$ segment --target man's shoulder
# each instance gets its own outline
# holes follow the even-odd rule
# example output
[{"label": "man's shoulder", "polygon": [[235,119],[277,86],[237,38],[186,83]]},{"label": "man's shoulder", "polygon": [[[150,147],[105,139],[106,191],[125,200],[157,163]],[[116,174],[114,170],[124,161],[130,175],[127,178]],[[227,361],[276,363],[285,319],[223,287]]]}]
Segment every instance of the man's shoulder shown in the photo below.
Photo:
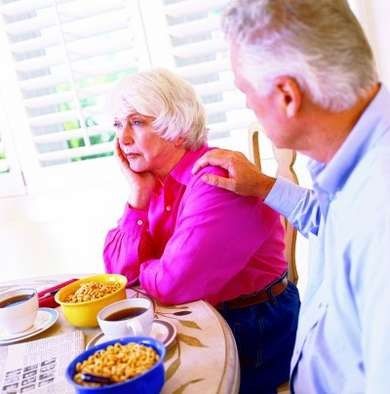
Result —
[{"label": "man's shoulder", "polygon": [[360,176],[367,186],[384,188],[389,190],[390,186],[390,132],[387,141],[382,141],[382,143],[377,145],[368,151],[363,160],[359,164],[356,169],[357,176]]},{"label": "man's shoulder", "polygon": [[371,148],[357,164],[353,170],[346,183],[340,191],[338,198],[340,201],[340,207],[345,210],[345,215],[348,211],[353,215],[369,221],[373,220],[378,215],[384,215],[387,211],[390,215],[390,204],[387,203],[390,199],[390,140],[389,143],[379,144]]}]

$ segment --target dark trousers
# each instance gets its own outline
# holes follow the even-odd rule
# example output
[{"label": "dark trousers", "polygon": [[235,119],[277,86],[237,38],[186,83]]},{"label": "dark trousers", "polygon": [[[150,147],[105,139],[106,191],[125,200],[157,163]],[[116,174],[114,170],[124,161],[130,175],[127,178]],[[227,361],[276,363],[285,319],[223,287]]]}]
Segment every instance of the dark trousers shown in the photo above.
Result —
[{"label": "dark trousers", "polygon": [[289,380],[289,368],[295,340],[300,304],[298,289],[290,282],[284,292],[270,301],[238,309],[230,309],[224,304],[218,309],[231,328],[236,341],[240,360],[241,376],[240,394],[266,394],[275,393],[278,386]]}]

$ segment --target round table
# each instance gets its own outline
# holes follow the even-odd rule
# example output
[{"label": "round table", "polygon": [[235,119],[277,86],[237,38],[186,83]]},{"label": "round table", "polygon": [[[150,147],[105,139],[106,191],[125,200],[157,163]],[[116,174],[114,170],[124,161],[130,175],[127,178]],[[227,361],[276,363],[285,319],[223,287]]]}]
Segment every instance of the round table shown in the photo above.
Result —
[{"label": "round table", "polygon": [[[174,325],[177,331],[176,340],[169,346],[165,360],[166,381],[162,391],[163,394],[198,393],[223,394],[239,393],[239,363],[237,350],[233,335],[228,325],[216,309],[206,302],[202,301],[197,301],[181,305],[163,306],[155,302],[155,312],[158,319],[167,321]],[[84,276],[86,275],[58,275],[56,276],[34,278],[0,283],[0,291],[17,286],[34,287],[39,291],[65,281],[71,278]],[[71,331],[76,329],[67,322],[58,307],[60,315],[56,324],[44,332],[26,340],[30,341]],[[100,331],[96,329],[82,329],[86,343]],[[130,289],[127,296],[143,296],[137,289]]]}]

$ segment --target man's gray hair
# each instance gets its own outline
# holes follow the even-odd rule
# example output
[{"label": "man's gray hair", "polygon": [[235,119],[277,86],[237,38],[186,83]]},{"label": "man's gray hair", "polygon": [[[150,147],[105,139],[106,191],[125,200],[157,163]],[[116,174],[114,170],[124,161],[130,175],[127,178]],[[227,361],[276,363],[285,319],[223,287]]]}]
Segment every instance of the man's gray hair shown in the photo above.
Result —
[{"label": "man's gray hair", "polygon": [[187,149],[195,150],[206,141],[207,134],[205,110],[192,86],[179,76],[165,69],[157,68],[148,71],[140,72],[125,78],[114,88],[110,98],[109,106],[113,117],[124,120],[131,114],[136,112],[148,116],[157,118],[153,121],[153,126],[162,138],[173,141],[177,138],[182,138]]},{"label": "man's gray hair", "polygon": [[223,18],[223,28],[229,40],[238,46],[242,58],[240,68],[247,79],[255,88],[264,89],[263,93],[268,94],[275,78],[282,75],[294,77],[303,90],[307,92],[318,105],[333,111],[341,111],[350,107],[378,81],[378,77],[372,51],[363,31],[346,0],[234,0],[227,9]]}]

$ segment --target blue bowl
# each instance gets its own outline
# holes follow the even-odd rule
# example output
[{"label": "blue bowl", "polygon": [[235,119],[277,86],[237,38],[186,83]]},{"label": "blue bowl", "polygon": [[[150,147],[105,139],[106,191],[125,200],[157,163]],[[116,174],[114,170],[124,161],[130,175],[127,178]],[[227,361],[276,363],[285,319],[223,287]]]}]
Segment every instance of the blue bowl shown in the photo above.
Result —
[{"label": "blue bowl", "polygon": [[[91,393],[106,394],[112,393],[119,394],[123,393],[142,394],[159,394],[164,384],[165,376],[163,362],[165,355],[165,348],[162,343],[150,337],[124,337],[99,344],[85,351],[75,358],[69,365],[66,371],[66,379],[72,384],[75,389],[76,393],[84,394],[93,394]],[[98,350],[104,349],[108,346],[119,342],[123,345],[130,343],[136,343],[151,347],[159,354],[159,360],[153,367],[142,374],[136,377],[123,382],[99,387],[87,387],[77,384],[73,379],[76,372],[76,366],[78,362],[82,362]]]}]

